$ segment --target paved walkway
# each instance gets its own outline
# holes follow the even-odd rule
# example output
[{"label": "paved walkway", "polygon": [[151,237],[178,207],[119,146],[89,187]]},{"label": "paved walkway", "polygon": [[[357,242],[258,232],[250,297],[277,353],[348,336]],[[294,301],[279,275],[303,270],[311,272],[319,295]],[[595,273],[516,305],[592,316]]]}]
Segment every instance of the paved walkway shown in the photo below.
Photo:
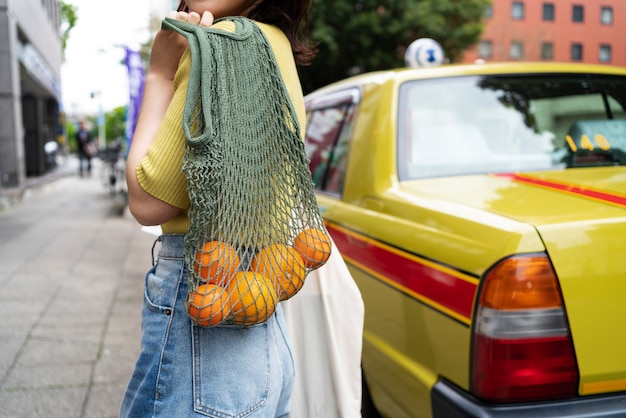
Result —
[{"label": "paved walkway", "polygon": [[76,174],[75,161],[70,160],[51,176],[31,181],[25,194],[18,203],[0,209],[0,339],[0,417],[93,418],[116,417],[123,392],[139,349],[143,275],[151,263],[150,250],[154,237],[144,232],[124,208],[121,199],[107,195],[99,181],[97,164],[92,178],[79,178]]}]

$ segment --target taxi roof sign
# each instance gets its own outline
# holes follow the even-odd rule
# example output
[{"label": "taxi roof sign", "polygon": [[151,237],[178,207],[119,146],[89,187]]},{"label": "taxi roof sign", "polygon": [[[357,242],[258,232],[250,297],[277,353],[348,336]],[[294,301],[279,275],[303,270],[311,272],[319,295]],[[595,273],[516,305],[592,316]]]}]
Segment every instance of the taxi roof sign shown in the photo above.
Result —
[{"label": "taxi roof sign", "polygon": [[442,46],[436,41],[430,38],[419,38],[410,44],[405,53],[405,64],[409,67],[428,67],[441,65],[443,62],[445,57]]}]

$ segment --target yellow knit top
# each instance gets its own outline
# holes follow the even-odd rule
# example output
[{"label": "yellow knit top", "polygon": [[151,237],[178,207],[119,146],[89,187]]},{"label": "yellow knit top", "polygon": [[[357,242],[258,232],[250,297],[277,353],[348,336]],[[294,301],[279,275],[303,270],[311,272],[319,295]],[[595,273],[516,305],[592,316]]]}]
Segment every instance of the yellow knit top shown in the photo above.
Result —
[{"label": "yellow knit top", "polygon": [[[190,51],[188,49],[182,56],[174,81],[174,94],[154,141],[149,148],[148,152],[136,169],[138,181],[142,188],[155,197],[181,209],[177,216],[161,225],[163,234],[173,234],[186,233],[189,228],[188,210],[189,204],[187,189],[187,180],[182,170],[182,163],[185,150],[185,137],[182,125],[184,107],[191,63]],[[303,95],[294,59],[288,39],[278,28],[266,24],[255,22],[267,38],[275,56],[284,82],[301,126],[301,131],[304,135],[305,115]],[[223,30],[233,32],[235,28],[234,22],[222,21],[212,27]]]}]

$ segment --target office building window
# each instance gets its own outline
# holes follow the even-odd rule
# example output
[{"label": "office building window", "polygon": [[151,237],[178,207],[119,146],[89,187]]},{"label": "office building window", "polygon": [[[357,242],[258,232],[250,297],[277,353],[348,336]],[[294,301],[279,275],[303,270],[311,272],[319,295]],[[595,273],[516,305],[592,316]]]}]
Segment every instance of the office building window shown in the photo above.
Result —
[{"label": "office building window", "polygon": [[572,8],[572,21],[575,22],[584,22],[584,6],[580,5],[573,5]]},{"label": "office building window", "polygon": [[613,11],[612,7],[608,6],[603,6],[601,9],[601,19],[600,19],[602,24],[609,25],[613,24]]},{"label": "office building window", "polygon": [[509,54],[511,59],[516,59],[514,60],[523,59],[524,54],[523,53],[523,42],[519,41],[512,41],[510,47],[510,49]]},{"label": "office building window", "polygon": [[554,17],[555,7],[553,3],[544,3],[543,6],[543,20],[546,21],[554,21]]},{"label": "office building window", "polygon": [[516,20],[520,20],[524,19],[524,2],[514,1],[512,4],[511,15],[512,19]]},{"label": "office building window", "polygon": [[581,61],[583,58],[583,45],[578,43],[574,43],[571,47],[571,60],[576,61]]},{"label": "office building window", "polygon": [[600,44],[599,55],[599,61],[604,63],[611,62],[611,45],[606,44],[602,44],[601,46]]},{"label": "office building window", "polygon": [[481,40],[478,47],[478,54],[480,58],[491,58],[493,53],[493,46],[492,41],[488,40]]},{"label": "office building window", "polygon": [[486,6],[485,13],[485,17],[488,18],[492,18],[493,16],[493,6],[494,5],[490,4]]},{"label": "office building window", "polygon": [[552,42],[543,42],[541,46],[541,59],[544,60],[552,60],[553,58],[553,52],[554,46]]}]

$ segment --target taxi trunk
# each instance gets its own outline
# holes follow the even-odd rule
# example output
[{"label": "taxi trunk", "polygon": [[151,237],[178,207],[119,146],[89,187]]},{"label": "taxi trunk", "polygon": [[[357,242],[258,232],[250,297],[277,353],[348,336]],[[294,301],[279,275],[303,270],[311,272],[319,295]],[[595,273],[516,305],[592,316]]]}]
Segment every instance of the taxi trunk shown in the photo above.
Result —
[{"label": "taxi trunk", "polygon": [[623,300],[626,289],[626,257],[615,257],[626,252],[626,172],[620,167],[600,167],[600,168],[490,176],[489,182],[480,181],[480,187],[492,186],[494,192],[503,196],[514,195],[516,199],[478,199],[471,189],[472,181],[465,182],[462,187],[446,186],[443,181],[429,193],[456,197],[457,201],[533,225],[537,230],[556,273],[573,342],[580,379],[577,393],[584,395],[626,390],[626,333],[621,332],[626,324],[626,304]]}]

